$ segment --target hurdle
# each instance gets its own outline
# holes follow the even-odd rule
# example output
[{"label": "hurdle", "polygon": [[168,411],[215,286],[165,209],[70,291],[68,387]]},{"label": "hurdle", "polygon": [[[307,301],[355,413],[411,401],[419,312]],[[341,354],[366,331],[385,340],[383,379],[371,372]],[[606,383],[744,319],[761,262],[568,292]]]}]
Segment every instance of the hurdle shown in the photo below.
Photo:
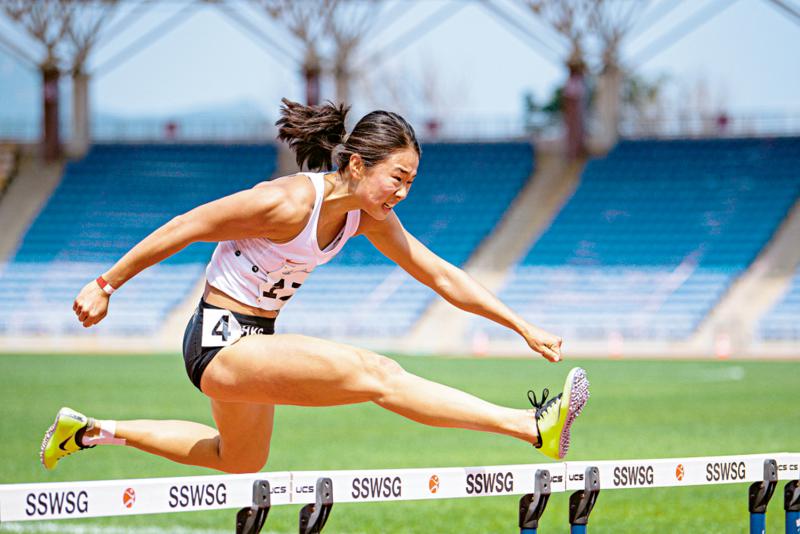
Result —
[{"label": "hurdle", "polygon": [[765,532],[767,506],[779,482],[785,479],[784,500],[786,534],[800,534],[800,453],[782,452],[731,456],[566,462],[558,463],[464,467],[362,470],[269,472],[248,474],[0,485],[0,523],[225,509],[238,509],[235,520],[235,531],[240,534],[260,533],[272,506],[300,505],[299,532],[305,534],[320,533],[331,514],[334,503],[349,503],[461,498],[507,495],[520,495],[517,526],[521,534],[536,534],[551,494],[569,492],[569,521],[571,534],[586,533],[590,516],[602,490],[748,483],[748,508],[751,534]]}]

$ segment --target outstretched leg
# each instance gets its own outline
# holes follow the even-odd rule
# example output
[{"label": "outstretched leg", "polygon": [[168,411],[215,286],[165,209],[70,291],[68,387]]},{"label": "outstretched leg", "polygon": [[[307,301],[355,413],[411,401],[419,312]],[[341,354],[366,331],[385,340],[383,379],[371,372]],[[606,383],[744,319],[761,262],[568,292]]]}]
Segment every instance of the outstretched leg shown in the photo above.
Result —
[{"label": "outstretched leg", "polygon": [[205,370],[201,384],[203,391],[212,398],[230,401],[313,406],[340,405],[370,401],[413,420],[433,426],[471,429],[509,435],[534,444],[538,439],[533,411],[498,406],[456,389],[427,380],[407,372],[395,361],[370,351],[320,339],[296,335],[276,335],[272,336],[248,336],[221,351]]},{"label": "outstretched leg", "polygon": [[[125,440],[127,445],[181,463],[206,467],[232,473],[258,472],[266,463],[273,426],[274,406],[270,405],[223,401],[212,399],[211,406],[217,429],[195,422],[175,420],[139,420],[117,421],[115,436]],[[100,429],[89,429],[85,435],[90,439]]]},{"label": "outstretched leg", "polygon": [[[427,380],[407,372],[393,360],[370,351],[319,339],[295,335],[246,336],[220,351],[207,367],[202,377],[201,388],[211,399],[217,430],[201,424],[184,421],[137,420],[116,422],[115,437],[126,440],[126,444],[181,463],[203,466],[228,472],[251,472],[260,470],[267,458],[273,423],[274,405],[328,406],[358,403],[370,401],[410,419],[432,426],[470,429],[507,435],[541,446],[545,455],[562,459],[569,447],[569,428],[588,397],[588,383],[582,370],[574,368],[567,378],[563,395],[536,404],[536,411],[498,406],[456,389]],[[55,451],[56,457],[48,462],[46,452],[57,448],[43,446],[43,461],[50,470],[63,454]],[[49,430],[44,442],[54,443]],[[92,437],[95,429],[86,432],[85,436]],[[74,443],[76,431],[68,434]]]}]

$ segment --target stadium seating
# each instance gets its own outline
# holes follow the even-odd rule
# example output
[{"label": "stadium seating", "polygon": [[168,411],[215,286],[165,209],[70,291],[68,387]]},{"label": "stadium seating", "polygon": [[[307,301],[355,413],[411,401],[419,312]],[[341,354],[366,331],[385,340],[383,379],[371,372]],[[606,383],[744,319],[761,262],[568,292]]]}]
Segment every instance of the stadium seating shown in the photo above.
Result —
[{"label": "stadium seating", "polygon": [[[68,163],[61,183],[26,233],[12,259],[0,268],[0,334],[14,335],[45,334],[77,334],[86,332],[75,319],[71,309],[73,299],[85,283],[104,271],[142,238],[169,219],[200,204],[251,186],[271,177],[276,165],[276,149],[270,145],[167,145],[96,145],[83,160]],[[150,334],[157,330],[169,311],[182,300],[201,274],[215,244],[210,243],[199,243],[191,246],[162,263],[143,272],[115,296],[108,319],[91,333],[126,335]]]},{"label": "stadium seating", "polygon": [[788,290],[775,306],[761,318],[757,334],[762,341],[800,341],[800,268],[798,268],[791,280]]},{"label": "stadium seating", "polygon": [[[76,334],[86,332],[75,320],[71,310],[72,300],[83,285],[105,269],[148,233],[171,218],[195,206],[269,178],[275,168],[276,154],[273,146],[169,145],[96,145],[85,159],[68,164],[62,183],[27,232],[11,262],[0,269],[0,334]],[[408,230],[451,263],[461,265],[490,232],[533,170],[533,147],[525,143],[494,144],[436,144],[423,146],[423,159],[409,198],[396,209]],[[282,312],[277,330],[328,336],[399,336],[405,334],[429,303],[433,293],[395,266],[362,237],[354,238],[331,264],[317,270]],[[88,331],[100,334],[137,335],[153,333],[201,275],[215,245],[196,244],[136,277],[114,296],[111,314],[98,328]]]},{"label": "stadium seating", "polygon": [[[516,266],[500,296],[532,322],[574,340],[595,340],[617,335],[627,339],[687,339],[734,280],[754,260],[800,194],[800,138],[777,138],[773,139],[729,139],[723,140],[623,141],[605,157],[591,161],[584,170],[579,188],[542,236]],[[498,327],[488,326],[490,336],[513,335]]]},{"label": "stadium seating", "polygon": [[[462,265],[490,233],[514,198],[533,172],[533,149],[529,143],[439,143],[424,145],[418,175],[407,199],[396,208],[399,217],[409,232],[443,258],[456,265]],[[347,336],[370,337],[394,337],[406,335],[434,297],[433,292],[412,278],[379,253],[364,237],[355,237],[332,262],[314,273],[282,313],[276,327],[278,331],[289,331],[333,338]]]}]

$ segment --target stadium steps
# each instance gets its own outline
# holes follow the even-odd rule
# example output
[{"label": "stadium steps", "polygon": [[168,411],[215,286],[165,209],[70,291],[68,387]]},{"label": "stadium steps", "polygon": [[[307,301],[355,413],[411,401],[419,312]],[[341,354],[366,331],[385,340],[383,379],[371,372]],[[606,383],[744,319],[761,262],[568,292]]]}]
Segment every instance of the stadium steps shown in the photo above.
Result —
[{"label": "stadium steps", "polygon": [[[463,268],[468,273],[490,291],[494,293],[498,292],[504,283],[510,268],[520,260],[532,243],[538,238],[576,189],[585,160],[567,164],[557,151],[536,151],[536,170],[504,215],[496,231],[484,240]],[[481,338],[468,333],[470,316],[442,299],[436,299],[421,317],[408,340],[409,346],[426,353],[463,353],[465,349],[481,352]]]},{"label": "stadium steps", "polygon": [[[750,266],[731,287],[711,313],[701,324],[697,332],[690,340],[690,345],[698,349],[707,351],[711,348],[716,353],[721,356],[746,352],[753,342],[759,319],[777,303],[789,287],[793,275],[800,263],[800,200],[794,206],[780,226],[773,237]],[[795,345],[790,351],[796,353],[797,349]]]},{"label": "stadium steps", "polygon": [[64,160],[51,163],[42,163],[35,150],[25,151],[20,155],[18,173],[0,198],[0,226],[3,230],[0,234],[0,262],[6,262],[15,251],[20,241],[20,237],[28,228],[34,219],[38,215],[61,180],[63,174]]}]

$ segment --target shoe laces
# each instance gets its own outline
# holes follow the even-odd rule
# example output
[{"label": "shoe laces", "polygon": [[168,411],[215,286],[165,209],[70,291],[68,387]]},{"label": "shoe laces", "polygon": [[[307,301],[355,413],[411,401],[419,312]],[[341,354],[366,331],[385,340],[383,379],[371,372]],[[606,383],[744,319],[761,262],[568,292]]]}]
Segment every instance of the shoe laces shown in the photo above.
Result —
[{"label": "shoe laces", "polygon": [[541,414],[546,413],[549,409],[552,406],[560,400],[562,394],[559,394],[548,400],[549,390],[548,388],[544,388],[541,395],[541,400],[538,399],[534,391],[530,390],[527,393],[528,399],[531,404],[536,410],[535,415],[538,420]]}]

